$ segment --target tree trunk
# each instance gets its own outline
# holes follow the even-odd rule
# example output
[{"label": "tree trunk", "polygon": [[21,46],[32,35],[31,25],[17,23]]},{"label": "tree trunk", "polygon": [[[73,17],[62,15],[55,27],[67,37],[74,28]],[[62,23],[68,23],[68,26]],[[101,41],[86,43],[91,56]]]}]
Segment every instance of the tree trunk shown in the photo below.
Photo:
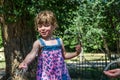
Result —
[{"label": "tree trunk", "polygon": [[107,42],[103,35],[101,35],[103,42],[105,50],[106,55],[107,53],[108,58],[111,58],[111,51],[109,50]]},{"label": "tree trunk", "polygon": [[[34,34],[35,32],[33,28],[34,27],[28,27],[26,23],[25,19],[22,19],[15,23],[7,24],[6,25],[4,20],[3,18],[2,25],[2,35],[4,46],[6,65],[6,74],[3,78],[2,80],[7,80],[8,78],[12,78],[12,80],[23,80],[25,79],[21,79],[21,76],[17,76],[17,79],[15,73],[18,66],[21,61],[22,63],[22,61],[29,52],[31,49],[33,42],[35,39],[35,34]],[[34,68],[27,71],[31,71],[30,72],[34,70],[35,70],[35,66],[31,66],[30,68]],[[35,73],[34,76],[32,73],[32,77],[35,77]],[[27,78],[24,80],[29,80],[31,79],[27,79]],[[30,75],[28,74],[29,76],[27,77],[30,77]]]},{"label": "tree trunk", "polygon": [[117,36],[118,34],[117,38],[118,36],[117,45],[117,53],[120,57],[120,31],[119,29]]}]

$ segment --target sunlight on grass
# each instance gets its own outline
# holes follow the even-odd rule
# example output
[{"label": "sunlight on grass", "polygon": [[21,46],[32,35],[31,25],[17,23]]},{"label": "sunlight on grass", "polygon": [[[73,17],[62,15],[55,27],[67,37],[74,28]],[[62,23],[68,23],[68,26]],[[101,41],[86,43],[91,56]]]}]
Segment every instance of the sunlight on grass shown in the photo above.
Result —
[{"label": "sunlight on grass", "polygon": [[[83,54],[83,56],[81,60],[80,59],[80,56],[78,56],[74,58],[67,60],[64,61],[68,63],[82,61],[80,60],[84,61],[86,60],[91,61],[100,61],[98,60],[102,61],[100,60],[104,61],[105,59],[105,54],[101,53],[95,53],[97,54],[93,53],[95,54],[91,53],[87,53]],[[72,54],[72,53],[71,52],[71,54]]]},{"label": "sunlight on grass", "polygon": [[4,69],[5,67],[5,61],[0,61],[0,69]]}]

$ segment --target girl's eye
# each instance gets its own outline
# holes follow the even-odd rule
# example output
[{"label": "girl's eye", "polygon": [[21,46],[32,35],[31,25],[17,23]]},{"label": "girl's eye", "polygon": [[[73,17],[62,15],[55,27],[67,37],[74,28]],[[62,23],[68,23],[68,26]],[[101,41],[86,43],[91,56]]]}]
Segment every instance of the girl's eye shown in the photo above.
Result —
[{"label": "girl's eye", "polygon": [[39,25],[37,26],[40,28],[43,26]]},{"label": "girl's eye", "polygon": [[44,27],[42,26],[47,27],[52,26],[49,24],[41,24],[43,25],[38,25],[39,28]]},{"label": "girl's eye", "polygon": [[51,25],[47,24],[43,26],[48,27]]}]

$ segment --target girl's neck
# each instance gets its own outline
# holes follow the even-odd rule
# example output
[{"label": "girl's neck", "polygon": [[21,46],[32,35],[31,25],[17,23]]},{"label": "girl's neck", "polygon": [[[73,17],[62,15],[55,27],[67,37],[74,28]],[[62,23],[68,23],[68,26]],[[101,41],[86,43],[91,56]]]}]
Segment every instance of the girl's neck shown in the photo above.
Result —
[{"label": "girl's neck", "polygon": [[42,39],[46,40],[46,41],[55,39],[55,37],[53,36],[49,36],[51,37],[44,38]]}]

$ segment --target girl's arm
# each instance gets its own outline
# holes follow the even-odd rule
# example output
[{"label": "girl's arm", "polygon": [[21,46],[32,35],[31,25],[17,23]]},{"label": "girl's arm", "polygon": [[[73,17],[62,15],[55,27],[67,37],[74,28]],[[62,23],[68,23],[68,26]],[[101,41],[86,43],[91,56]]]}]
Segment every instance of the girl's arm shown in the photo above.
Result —
[{"label": "girl's arm", "polygon": [[32,50],[30,52],[23,61],[24,62],[20,63],[19,68],[27,68],[27,66],[36,56],[37,54],[38,56],[38,53],[41,48],[40,49],[40,44],[38,40],[36,40],[33,45]]},{"label": "girl's arm", "polygon": [[73,53],[66,53],[64,45],[62,40],[61,39],[62,44],[61,42],[62,46],[63,54],[64,59],[70,59],[79,55],[81,51],[81,45],[78,45],[74,48],[77,50]]}]

